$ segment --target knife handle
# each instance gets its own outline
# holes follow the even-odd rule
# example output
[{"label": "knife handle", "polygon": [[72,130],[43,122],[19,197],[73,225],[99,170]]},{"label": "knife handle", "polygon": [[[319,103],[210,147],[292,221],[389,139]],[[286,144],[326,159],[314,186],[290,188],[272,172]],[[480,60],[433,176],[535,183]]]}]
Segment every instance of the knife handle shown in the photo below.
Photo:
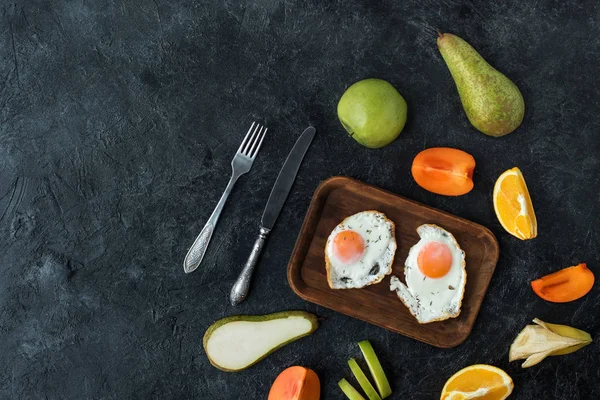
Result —
[{"label": "knife handle", "polygon": [[259,235],[255,242],[250,255],[242,271],[233,286],[230,293],[230,301],[233,306],[237,305],[244,301],[248,294],[253,272],[263,248],[270,230],[261,226]]}]

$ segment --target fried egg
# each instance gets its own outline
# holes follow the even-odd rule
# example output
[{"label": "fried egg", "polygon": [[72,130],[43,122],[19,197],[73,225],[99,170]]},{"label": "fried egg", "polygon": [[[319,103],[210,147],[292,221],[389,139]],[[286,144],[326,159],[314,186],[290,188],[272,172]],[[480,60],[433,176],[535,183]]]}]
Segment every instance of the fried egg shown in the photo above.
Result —
[{"label": "fried egg", "polygon": [[371,210],[357,213],[345,219],[332,231],[327,240],[325,250],[325,258],[328,284],[333,289],[360,288],[381,282],[385,276],[391,274],[394,255],[397,247],[395,239],[395,224],[380,212]]},{"label": "fried egg", "polygon": [[417,231],[420,237],[419,242],[410,249],[405,264],[404,274],[406,283],[401,282],[396,276],[392,276],[390,283],[390,290],[394,291],[415,318],[422,324],[453,318],[459,316],[466,283],[465,254],[451,233],[438,226],[431,224],[418,226]]}]

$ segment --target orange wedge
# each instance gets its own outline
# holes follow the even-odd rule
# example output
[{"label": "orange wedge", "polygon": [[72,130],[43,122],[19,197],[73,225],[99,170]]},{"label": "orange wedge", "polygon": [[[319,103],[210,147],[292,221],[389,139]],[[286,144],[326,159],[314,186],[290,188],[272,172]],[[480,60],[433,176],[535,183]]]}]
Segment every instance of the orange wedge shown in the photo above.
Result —
[{"label": "orange wedge", "polygon": [[519,169],[515,167],[504,172],[496,181],[493,194],[493,199],[495,212],[500,223],[507,232],[518,238],[523,240],[535,238],[537,235],[537,223],[530,195],[523,176]]},{"label": "orange wedge", "polygon": [[459,371],[450,378],[446,383],[442,391],[440,400],[465,400],[469,399],[490,400],[501,400],[505,399],[512,393],[514,386],[511,377],[507,374],[503,370],[493,366],[484,364],[477,364],[465,368]]}]

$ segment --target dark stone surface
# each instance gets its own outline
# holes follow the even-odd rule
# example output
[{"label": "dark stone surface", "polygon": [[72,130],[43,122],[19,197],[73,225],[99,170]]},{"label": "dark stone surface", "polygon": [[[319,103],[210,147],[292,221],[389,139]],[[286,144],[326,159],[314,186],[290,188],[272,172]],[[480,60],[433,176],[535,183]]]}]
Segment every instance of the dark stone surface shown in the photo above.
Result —
[{"label": "dark stone surface", "polygon": [[[598,72],[600,61],[600,11],[597,1],[568,2],[342,1],[123,1],[113,2],[52,0],[3,3],[0,27],[0,399],[264,399],[275,376],[288,365],[299,364],[315,369],[322,380],[323,399],[342,399],[336,381],[351,375],[345,360],[359,355],[356,341],[371,339],[392,381],[395,399],[436,399],[447,377],[473,363],[491,363],[504,369],[515,379],[514,399],[599,399],[599,285],[586,298],[567,304],[550,304],[539,299],[529,287],[529,280],[584,260],[599,277],[600,115]],[[498,236],[502,255],[472,334],[462,345],[444,351],[307,303],[295,296],[286,282],[286,265],[313,191],[322,179],[345,174],[486,225]],[[462,110],[453,81],[436,48],[435,27],[461,35],[522,89],[527,108],[523,126],[502,140],[487,137],[471,128]],[[200,344],[204,330],[216,319],[238,313],[260,314],[289,309],[309,310],[327,318],[316,333],[279,351],[249,370],[233,375],[210,367]],[[380,150],[366,150],[345,135],[336,118],[336,101],[348,85],[367,76],[387,79],[398,88],[409,104],[410,119],[400,139]],[[313,123],[319,130],[263,255],[249,300],[233,309],[226,296],[251,248],[263,208],[279,169],[301,130]],[[240,180],[226,206],[202,267],[187,277],[181,268],[184,254],[212,211],[229,177],[231,159],[251,120],[261,120],[270,127],[269,135],[251,172]],[[446,198],[425,192],[414,183],[408,170],[415,153],[430,146],[453,146],[469,151],[477,160],[474,191],[461,198]],[[551,322],[570,324],[590,332],[597,341],[574,355],[549,359],[526,371],[508,360],[508,347],[518,332],[535,316]],[[539,238],[524,243],[504,233],[494,214],[490,195],[497,175],[515,165],[524,170],[539,220]]]}]

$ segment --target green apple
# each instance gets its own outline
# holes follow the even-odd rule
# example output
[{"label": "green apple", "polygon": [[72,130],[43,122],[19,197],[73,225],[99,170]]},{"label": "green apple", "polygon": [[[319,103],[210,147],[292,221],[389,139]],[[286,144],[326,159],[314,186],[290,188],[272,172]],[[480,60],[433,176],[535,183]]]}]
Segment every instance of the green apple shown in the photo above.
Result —
[{"label": "green apple", "polygon": [[392,391],[388,380],[377,357],[371,344],[367,339],[358,343],[373,378],[378,389],[382,399],[384,399],[391,395]]},{"label": "green apple", "polygon": [[339,386],[349,400],[365,400],[363,396],[345,379],[341,379],[338,383]]},{"label": "green apple", "polygon": [[387,145],[397,138],[405,124],[407,116],[407,105],[405,100],[393,86],[386,81],[378,79],[364,79],[350,86],[342,96],[337,107],[338,118],[351,137],[364,146],[370,148],[379,148]]},{"label": "green apple", "polygon": [[347,362],[356,379],[359,383],[369,400],[382,400],[381,398],[362,370],[354,358],[352,358]]}]

